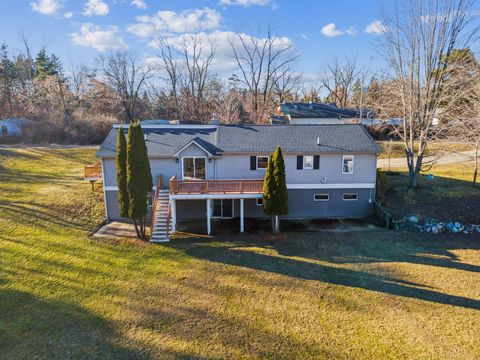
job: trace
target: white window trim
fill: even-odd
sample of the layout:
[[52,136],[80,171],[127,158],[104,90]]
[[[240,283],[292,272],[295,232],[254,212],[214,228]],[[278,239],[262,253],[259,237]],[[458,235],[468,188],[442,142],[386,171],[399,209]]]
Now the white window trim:
[[262,200],[263,202],[263,198],[256,198],[256,206],[262,207],[261,206],[263,207],[263,203],[259,203],[259,200]]
[[258,156],[257,154],[256,159],[256,169],[259,170],[266,170],[266,168],[260,168],[258,165],[258,159],[261,158],[265,158],[266,156],[267,160],[267,165],[268,167],[269,156],[267,155],[260,155]]
[[[207,168],[208,158],[204,156],[184,156],[186,157],[182,157],[182,166],[181,170],[182,174],[182,180],[198,180],[202,181],[203,180],[207,180],[208,178]],[[184,174],[184,159],[187,158],[192,158],[194,159],[193,164],[194,162],[194,172],[196,175],[195,163],[195,159],[198,158],[204,158],[205,160],[205,179],[189,178],[185,179]]]
[[[317,193],[313,195],[313,201],[318,202],[325,202],[329,201],[329,194],[327,193]],[[315,196],[317,195],[326,195],[327,197],[327,199],[316,199]]]
[[[342,201],[358,201],[358,193],[343,193],[342,196]],[[356,198],[354,199],[344,199],[345,195],[355,195]]]
[[[342,158],[341,168],[342,172],[342,174],[348,174],[350,175],[354,173],[354,165],[355,161],[354,159],[354,155],[344,155]],[[344,172],[344,167],[345,159],[347,158],[351,158],[352,162],[352,171],[350,172]]]
[[[304,155],[303,158],[303,170],[313,170],[314,168],[314,156],[312,155]],[[307,157],[311,157],[312,159],[312,163],[311,167],[306,167],[306,165],[305,158]]]

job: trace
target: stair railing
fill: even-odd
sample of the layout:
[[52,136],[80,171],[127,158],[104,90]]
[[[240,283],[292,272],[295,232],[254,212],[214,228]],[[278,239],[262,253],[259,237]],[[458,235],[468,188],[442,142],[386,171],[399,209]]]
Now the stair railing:
[[154,195],[152,211],[151,217],[150,228],[150,237],[153,237],[153,234],[155,222],[155,216],[157,211],[158,205],[158,201],[159,193],[161,189],[163,182],[162,175],[159,175],[157,179],[156,187]]

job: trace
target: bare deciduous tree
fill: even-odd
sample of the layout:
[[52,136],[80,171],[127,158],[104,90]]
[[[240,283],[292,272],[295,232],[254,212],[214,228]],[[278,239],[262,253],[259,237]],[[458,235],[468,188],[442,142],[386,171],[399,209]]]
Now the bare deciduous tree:
[[190,117],[198,120],[205,121],[209,120],[210,115],[207,110],[206,97],[206,86],[209,74],[209,69],[214,58],[215,54],[215,45],[211,40],[207,38],[205,34],[196,33],[194,34],[186,34],[182,36],[181,50],[180,50],[185,70],[185,76],[181,78],[181,91],[186,109],[186,114]]
[[229,39],[230,45],[232,49],[234,60],[241,74],[240,79],[250,93],[251,97],[251,109],[253,120],[258,121],[263,119],[265,114],[267,102],[271,97],[271,91],[279,75],[297,59],[297,55],[293,51],[293,44],[278,36],[268,29],[266,37],[256,36],[249,36],[242,33],[238,33],[233,37]]
[[461,48],[466,47],[474,31],[469,26],[472,17],[468,14],[472,4],[471,0],[409,0],[396,5],[392,14],[384,17],[385,32],[381,51],[394,73],[393,82],[397,91],[395,95],[401,100],[401,116],[403,120],[403,125],[398,132],[404,144],[409,173],[409,185],[415,189],[418,185],[418,178],[422,168],[425,150],[431,138],[439,133],[432,125],[433,121],[447,92],[446,88],[447,64],[441,59],[448,59],[451,53],[456,47]]
[[158,51],[157,56],[160,61],[159,67],[161,71],[165,72],[167,76],[166,81],[170,87],[170,92],[173,99],[174,107],[174,118],[178,119],[182,117],[180,110],[179,89],[184,70],[183,63],[178,57],[178,52],[159,32],[154,39],[154,44]]
[[140,63],[132,53],[128,52],[116,52],[99,58],[105,80],[109,86],[111,86],[117,94],[120,97],[127,121],[131,123],[136,120],[136,107],[140,92],[146,80],[153,76],[153,67]]
[[348,59],[341,61],[337,58],[333,58],[326,66],[326,70],[318,75],[318,79],[320,83],[328,92],[328,99],[332,102],[336,103],[337,107],[343,108],[347,107],[349,99],[351,95],[353,86],[357,78],[357,73],[358,71],[356,61],[355,59]]

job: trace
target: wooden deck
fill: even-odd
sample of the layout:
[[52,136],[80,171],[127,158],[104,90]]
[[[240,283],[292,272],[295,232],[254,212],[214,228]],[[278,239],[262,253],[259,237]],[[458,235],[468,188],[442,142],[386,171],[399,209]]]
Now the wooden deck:
[[177,180],[175,176],[170,179],[170,193],[173,194],[259,194],[263,193],[263,180],[249,180],[245,179],[241,180]]

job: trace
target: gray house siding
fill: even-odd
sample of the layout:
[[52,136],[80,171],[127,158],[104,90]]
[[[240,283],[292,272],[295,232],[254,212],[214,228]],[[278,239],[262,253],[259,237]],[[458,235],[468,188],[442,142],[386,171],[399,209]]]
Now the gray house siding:
[[[296,165],[297,159],[296,155],[284,155],[287,184],[319,184],[322,178],[326,178],[326,184],[375,183],[376,159],[376,154],[354,154],[354,169],[353,174],[342,174],[342,168],[343,154],[320,154],[320,168],[317,170],[306,170],[308,169],[297,170]],[[265,169],[250,170],[250,155],[226,155],[215,160],[216,179],[263,179],[265,173]]]

